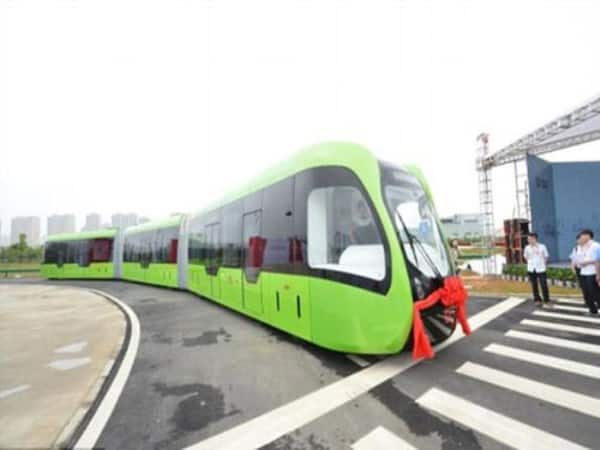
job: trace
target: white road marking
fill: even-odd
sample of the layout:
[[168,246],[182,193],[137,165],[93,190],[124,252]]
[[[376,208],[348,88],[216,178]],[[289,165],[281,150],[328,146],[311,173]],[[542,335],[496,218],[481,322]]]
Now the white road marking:
[[574,306],[556,304],[552,306],[552,310],[572,311],[575,312],[584,312],[588,310],[588,308],[587,307],[583,305],[579,306]]
[[407,442],[385,428],[381,426],[379,426],[356,442],[350,447],[354,450],[416,450],[416,448]]
[[596,317],[588,317],[569,314],[556,313],[552,312],[540,311],[534,311],[533,315],[537,316],[553,318],[560,319],[565,319],[580,322],[592,323],[600,325],[600,318]]
[[372,364],[363,358],[357,355],[351,354],[346,354],[346,357],[359,366],[364,368],[365,367],[370,366],[368,365]]
[[74,447],[74,449],[89,449],[94,447],[99,437],[111,415],[124,387],[133,366],[139,345],[140,335],[140,324],[136,315],[132,309],[124,303],[116,298],[99,290],[89,290],[108,299],[118,305],[124,312],[127,315],[130,327],[130,335],[127,349],[115,375],[108,389],[104,395],[95,411]]
[[493,343],[484,348],[484,351],[507,357],[534,364],[540,365],[567,372],[596,379],[600,379],[600,367],[571,360],[547,355]]
[[563,298],[559,298],[558,301],[558,303],[572,304],[578,305],[585,306],[585,303],[583,299],[577,299]]
[[106,377],[109,375],[112,368],[114,364],[114,359],[109,359],[111,360],[108,360],[103,371],[101,375],[101,377]]
[[573,340],[558,338],[532,333],[514,330],[510,330],[504,335],[508,337],[519,339],[566,348],[589,353],[600,354],[600,345],[581,342]]
[[582,446],[498,413],[436,388],[433,388],[417,399],[417,403],[424,407],[461,424],[493,439],[512,448],[534,448],[538,450],[573,449],[585,449]]
[[592,397],[544,383],[474,363],[470,362],[466,362],[455,371],[460,374],[531,397],[569,409],[573,410],[579,413],[595,417],[600,419],[600,400]]
[[21,392],[25,391],[31,388],[31,386],[29,385],[20,385],[13,388],[8,389],[0,391],[0,399],[8,397],[11,395]]
[[[229,450],[259,448],[308,423],[367,392],[371,389],[405,371],[420,362],[413,360],[411,355],[407,352],[386,359],[302,397],[189,447],[186,449],[201,450]],[[473,332],[526,300],[527,299],[511,297],[480,312],[468,320]],[[461,329],[457,329],[450,338],[435,347],[436,351],[440,351],[461,339],[464,335]]]
[[87,341],[82,341],[78,342],[61,347],[54,350],[55,353],[77,353],[87,346]]
[[594,336],[600,336],[600,329],[596,329],[592,328],[569,325],[564,324],[541,321],[525,319],[520,322],[523,325],[525,325],[555,330],[571,332],[580,334],[584,334]]
[[83,358],[63,359],[53,361],[47,365],[49,367],[53,369],[62,371],[71,370],[82,366],[90,363],[92,358],[86,357]]

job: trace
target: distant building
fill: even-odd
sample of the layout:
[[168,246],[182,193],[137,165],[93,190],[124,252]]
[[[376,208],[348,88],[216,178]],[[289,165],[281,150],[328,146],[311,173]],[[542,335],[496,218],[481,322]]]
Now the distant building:
[[101,218],[100,214],[96,213],[91,213],[87,215],[86,214],[85,224],[83,228],[82,227],[82,231],[94,231],[98,230],[102,228],[101,222]]
[[138,223],[139,224],[141,224],[145,223],[150,222],[150,219],[148,218],[149,217],[143,216],[139,218]]
[[123,228],[133,226],[138,224],[138,215],[134,213],[122,214],[123,213],[118,213],[111,216],[112,227]]
[[2,247],[8,245],[8,240],[6,236],[2,234],[2,223],[0,220],[0,247]]
[[441,223],[445,234],[449,239],[474,240],[480,239],[483,233],[483,222],[481,214],[456,214],[453,216],[441,219]]
[[53,215],[48,217],[47,222],[47,236],[63,233],[72,233],[76,231],[76,220],[74,214],[65,214],[61,215]]
[[14,217],[11,222],[11,232],[10,245],[18,243],[20,234],[25,234],[27,243],[30,246],[36,246],[40,245],[40,218],[33,216],[24,216],[20,217]]

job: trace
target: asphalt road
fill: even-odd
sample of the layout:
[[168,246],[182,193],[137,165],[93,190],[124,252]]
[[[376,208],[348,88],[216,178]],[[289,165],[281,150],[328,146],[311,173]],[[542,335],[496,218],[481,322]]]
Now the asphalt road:
[[[495,317],[471,335],[439,352],[434,360],[419,363],[363,391],[351,391],[338,406],[307,421],[274,440],[263,443],[265,449],[360,449],[387,448],[394,438],[423,449],[497,449],[516,444],[521,447],[583,446],[597,449],[600,432],[600,378],[598,357],[600,346],[600,319],[584,319],[580,306],[561,302],[560,309],[537,311],[526,301]],[[314,401],[332,399],[318,394],[338,380],[341,387],[355,375],[375,373],[387,363],[375,357],[364,358],[360,365],[346,356],[312,346],[189,293],[122,282],[70,281],[52,283],[91,287],[112,294],[133,308],[141,324],[141,341],[134,367],[115,409],[96,446],[109,449],[176,449],[193,445],[244,424],[257,436],[269,436],[264,424],[281,420],[294,424],[296,400],[315,392]],[[486,311],[504,299],[470,298],[469,310],[471,317]],[[577,327],[566,330],[545,328],[547,323]],[[287,417],[278,417],[275,409],[288,404]],[[534,342],[535,336],[555,338],[559,341]],[[411,359],[406,354],[395,357],[400,362]],[[298,409],[311,407],[299,401]],[[439,406],[431,399],[445,399]],[[259,416],[263,421],[248,422]],[[465,411],[476,411],[470,417]]]

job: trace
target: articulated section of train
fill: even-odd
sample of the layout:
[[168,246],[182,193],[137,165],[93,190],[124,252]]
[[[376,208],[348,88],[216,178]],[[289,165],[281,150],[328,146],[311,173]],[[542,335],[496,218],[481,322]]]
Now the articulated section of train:
[[[325,143],[307,149],[202,211],[127,228],[51,236],[46,245],[42,273],[49,278],[91,278],[120,279],[187,290],[318,345],[338,351],[371,354],[397,353],[410,342],[416,301],[424,299],[441,289],[454,271],[428,186],[421,172],[412,166],[398,167],[379,161],[365,148],[351,143]],[[448,302],[436,301],[419,313],[429,342],[435,343],[446,339],[455,329],[457,307]]]

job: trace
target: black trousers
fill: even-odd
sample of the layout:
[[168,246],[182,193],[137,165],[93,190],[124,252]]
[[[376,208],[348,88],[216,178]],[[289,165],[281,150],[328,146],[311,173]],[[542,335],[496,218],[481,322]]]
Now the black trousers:
[[545,272],[528,272],[529,278],[532,288],[534,301],[538,302],[542,300],[539,293],[538,282],[541,287],[543,299],[545,303],[549,302],[549,294],[547,282],[547,277]]
[[592,314],[596,314],[600,306],[600,288],[597,283],[595,275],[580,275],[580,281],[583,294],[585,302],[589,309]]

